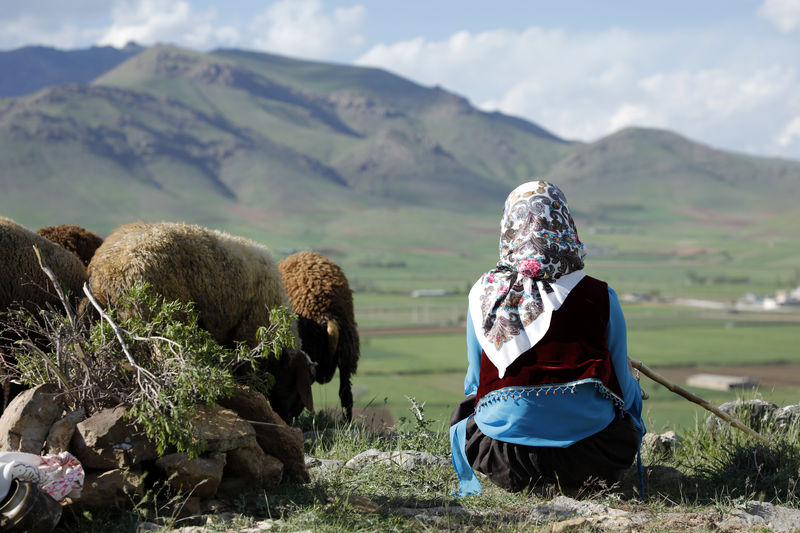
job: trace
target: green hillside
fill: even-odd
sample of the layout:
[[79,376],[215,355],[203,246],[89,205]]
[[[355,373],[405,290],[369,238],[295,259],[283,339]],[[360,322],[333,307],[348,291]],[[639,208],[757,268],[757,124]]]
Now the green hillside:
[[[278,258],[300,249],[315,248],[340,263],[354,289],[357,322],[364,331],[361,369],[354,382],[357,406],[385,404],[397,417],[407,413],[407,394],[428,402],[429,412],[441,420],[458,399],[463,375],[463,336],[382,338],[369,334],[382,327],[443,325],[462,331],[467,291],[479,274],[495,264],[502,202],[516,184],[543,176],[562,186],[587,249],[586,271],[609,282],[620,295],[647,295],[645,305],[623,300],[633,354],[656,365],[796,361],[797,327],[779,321],[797,315],[767,316],[756,322],[726,310],[709,313],[673,305],[676,298],[704,298],[728,305],[746,293],[768,294],[800,285],[800,162],[751,156],[717,150],[668,131],[631,127],[590,143],[570,143],[523,119],[476,110],[466,99],[441,88],[426,87],[383,70],[297,60],[268,54],[231,50],[204,53],[168,46],[148,48],[87,84],[60,85],[20,97],[0,99],[0,213],[33,229],[52,224],[76,223],[103,234],[132,219],[188,221],[250,237],[269,246]],[[656,422],[690,422],[695,413],[653,392]],[[320,407],[337,405],[336,382],[314,391]],[[413,298],[413,289],[444,289],[446,296]]]
[[[379,69],[329,64],[232,49],[206,53],[159,45],[141,52],[86,85],[61,85],[0,103],[0,212],[32,228],[59,223],[78,223],[103,234],[132,219],[189,221],[256,238],[280,253],[311,247],[326,251],[346,268],[367,304],[372,293],[382,302],[406,297],[412,288],[443,288],[460,293],[496,258],[496,230],[504,197],[520,182],[545,176],[562,186],[575,213],[583,240],[590,246],[589,266],[625,290],[726,298],[744,289],[723,280],[746,278],[754,290],[770,290],[795,280],[800,251],[797,234],[800,163],[719,151],[666,131],[630,128],[591,143],[570,143],[523,119],[477,110],[466,99],[438,87],[426,87]],[[697,285],[697,279],[720,279],[724,282]]]

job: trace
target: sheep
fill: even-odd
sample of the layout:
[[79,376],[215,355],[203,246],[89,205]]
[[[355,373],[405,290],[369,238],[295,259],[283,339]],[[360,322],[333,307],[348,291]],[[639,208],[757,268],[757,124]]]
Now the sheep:
[[0,264],[0,312],[9,310],[13,303],[17,302],[33,313],[49,304],[60,305],[54,292],[46,290],[50,282],[40,266],[33,250],[33,245],[38,248],[43,259],[53,272],[70,297],[72,303],[78,303],[82,294],[82,287],[87,278],[86,266],[76,256],[63,248],[6,217],[0,217],[0,253],[2,257]]
[[[43,260],[54,273],[72,305],[77,305],[82,293],[82,287],[87,278],[86,266],[75,255],[10,219],[0,216],[0,314],[19,307],[36,316],[39,310],[49,306],[59,309],[62,305],[54,291],[48,289],[52,284],[42,269],[32,247],[37,246]],[[25,388],[3,378],[3,394],[2,411],[11,399]],[[14,364],[12,356],[0,346],[0,354],[5,364]],[[12,340],[7,338],[3,342],[8,342]]]
[[[210,333],[222,345],[231,346],[238,340],[254,347],[257,343],[256,334],[258,328],[269,324],[270,309],[277,306],[288,306],[288,299],[275,264],[267,248],[251,240],[198,226],[181,223],[146,223],[141,221],[124,225],[114,230],[97,250],[88,266],[89,288],[101,306],[118,303],[127,289],[139,281],[148,282],[155,292],[166,299],[194,303],[198,316],[198,324]],[[289,421],[300,413],[304,406],[313,411],[312,391],[313,368],[302,350],[292,350],[278,360],[272,357],[266,368],[277,378],[269,396],[273,409],[285,420]]]
[[304,349],[316,364],[316,382],[326,383],[331,380],[338,365],[340,378],[339,396],[347,420],[351,420],[353,403],[351,376],[356,373],[359,356],[359,337],[353,309],[353,297],[347,279],[339,266],[323,255],[312,251],[304,251],[290,255],[277,264],[293,310],[298,316],[298,328]]
[[99,235],[84,228],[76,225],[69,225],[63,224],[61,225],[51,226],[40,228],[36,233],[61,246],[67,250],[73,253],[83,261],[84,265],[88,265],[96,249],[102,244],[103,240]]

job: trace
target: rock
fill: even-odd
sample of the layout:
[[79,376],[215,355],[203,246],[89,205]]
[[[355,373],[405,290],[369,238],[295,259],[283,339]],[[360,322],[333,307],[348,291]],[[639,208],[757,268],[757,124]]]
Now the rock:
[[766,523],[763,518],[748,513],[742,510],[737,509],[724,515],[723,519],[716,523],[717,528],[722,531],[730,531],[749,530],[757,526],[762,526]]
[[113,469],[106,471],[86,471],[84,485],[80,498],[74,501],[83,506],[102,508],[108,508],[128,505],[134,497],[144,493],[141,472],[134,470]]
[[158,456],[155,444],[140,430],[132,423],[124,418],[128,410],[122,406],[110,409],[105,409],[78,423],[70,445],[70,450],[86,468],[109,470],[134,466]]
[[209,452],[215,451],[224,452],[237,448],[251,446],[256,444],[256,434],[253,426],[240,417],[233,411],[214,404],[209,405],[198,405],[197,410],[191,421],[196,435],[205,444],[204,451]]
[[673,430],[662,434],[647,433],[642,440],[642,451],[648,453],[651,457],[660,458],[670,455],[677,447],[679,443],[679,439],[677,435]]
[[[198,517],[203,512],[203,507],[201,498],[197,496],[192,496],[187,498],[182,502],[177,516],[181,518],[188,517]],[[199,519],[197,520],[205,523],[205,519]]]
[[745,504],[745,509],[748,514],[754,515],[762,518],[775,532],[796,531],[800,530],[800,510],[774,505],[766,502],[750,501]]
[[[745,425],[757,432],[761,430],[766,424],[770,422],[777,413],[778,407],[776,404],[758,399],[753,399],[749,400],[738,400],[724,403],[719,406],[719,410],[733,418],[737,419]],[[709,415],[706,421],[706,427],[713,431],[729,426],[729,424],[715,415]]]
[[551,531],[562,531],[560,532],[595,530],[626,531],[631,529],[634,525],[644,521],[630,513],[590,501],[580,501],[564,496],[558,496],[549,503],[534,506],[528,518],[538,526],[549,522],[555,522],[551,527]]
[[311,480],[306,467],[302,431],[298,428],[291,427],[284,425],[268,423],[254,423],[257,441],[264,452],[279,459],[284,464],[284,478],[295,482],[306,483]]
[[0,417],[0,451],[16,451],[32,453],[37,455],[41,454],[45,440],[52,425],[58,418],[64,409],[59,388],[54,384],[47,383],[26,390],[13,399]]
[[370,449],[355,456],[345,463],[346,467],[354,469],[361,469],[374,464],[394,464],[407,469],[422,467],[439,466],[445,466],[450,465],[450,460],[446,458],[434,455],[427,452],[413,451],[415,450],[391,451],[384,452],[376,449]]
[[345,461],[339,460],[329,460],[316,458],[305,454],[305,464],[308,470],[317,469],[324,472],[334,472],[344,466]]
[[71,440],[76,430],[77,424],[85,419],[85,411],[82,407],[69,413],[54,423],[51,427],[46,438],[46,454],[58,454],[65,451],[69,451]]
[[775,421],[779,429],[784,430],[788,430],[793,425],[800,423],[800,404],[796,405],[790,405],[779,409],[775,415]]
[[426,515],[429,517],[437,516],[468,517],[474,517],[479,516],[479,512],[461,507],[455,506],[438,506],[436,507],[421,508],[417,507],[400,507],[392,509],[392,513],[400,516],[411,517],[418,517],[421,515]]
[[278,424],[284,426],[288,426],[272,409],[268,401],[264,395],[245,386],[238,386],[233,395],[229,398],[218,400],[218,404],[223,407],[233,410],[237,415],[246,420]]
[[252,488],[273,490],[280,484],[283,474],[284,466],[280,460],[264,452],[261,447],[256,444],[248,447],[240,448],[227,452],[227,458],[224,476],[232,476],[246,480]]
[[530,520],[538,525],[552,521],[562,521],[578,517],[589,517],[595,515],[610,515],[623,516],[628,514],[624,511],[612,509],[604,505],[587,501],[580,501],[564,496],[559,496],[548,503],[535,506],[531,511],[529,516]]
[[591,530],[592,528],[592,523],[590,519],[581,517],[582,518],[576,518],[559,521],[551,525],[550,530],[551,533],[564,533]]
[[193,459],[184,453],[168,454],[156,460],[156,465],[164,474],[169,486],[184,493],[201,498],[208,498],[215,495],[220,484],[226,462],[226,454],[221,452],[212,452],[212,453]]

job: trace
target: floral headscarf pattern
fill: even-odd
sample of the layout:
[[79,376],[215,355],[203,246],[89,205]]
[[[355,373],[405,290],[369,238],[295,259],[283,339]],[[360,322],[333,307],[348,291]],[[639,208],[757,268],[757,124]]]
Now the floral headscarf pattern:
[[499,249],[500,259],[496,267],[482,276],[470,292],[470,312],[475,324],[481,346],[494,363],[496,358],[502,362],[498,368],[502,377],[505,367],[516,357],[540,340],[549,326],[550,313],[559,307],[570,291],[582,277],[584,246],[579,239],[563,193],[556,185],[543,181],[533,181],[521,185],[511,192],[506,201],[501,226]]

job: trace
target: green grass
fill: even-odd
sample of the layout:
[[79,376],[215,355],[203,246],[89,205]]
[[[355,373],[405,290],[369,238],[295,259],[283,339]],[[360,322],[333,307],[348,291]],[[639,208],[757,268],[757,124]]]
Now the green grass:
[[[245,492],[233,499],[214,502],[215,511],[203,531],[238,531],[267,521],[272,531],[288,532],[309,529],[316,531],[493,531],[503,532],[548,531],[557,517],[538,524],[532,521],[531,508],[548,503],[561,492],[555,487],[544,487],[528,493],[509,493],[493,485],[481,474],[477,474],[484,488],[481,495],[458,499],[452,493],[458,483],[450,464],[431,465],[420,468],[403,468],[390,464],[379,464],[363,468],[311,469],[311,482],[305,485],[284,484],[270,494],[261,491]],[[656,455],[646,448],[642,457],[647,472],[658,466],[674,469],[683,477],[681,483],[659,483],[657,478],[648,476],[647,500],[638,500],[635,470],[629,471],[620,491],[582,491],[578,497],[650,518],[646,531],[715,531],[714,523],[752,499],[797,508],[800,501],[798,425],[784,429],[768,424],[760,431],[771,440],[769,444],[756,443],[739,431],[711,430],[701,426],[681,431],[679,446],[667,455]],[[385,451],[414,450],[446,457],[450,446],[445,432],[431,432],[431,422],[424,413],[379,435],[358,424],[336,424],[323,415],[302,417],[298,425],[305,430],[327,430],[305,441],[307,454],[320,459],[345,461],[370,448]],[[134,531],[138,521],[147,520],[163,525],[163,532],[185,525],[178,512],[186,497],[166,495],[153,488],[147,497],[123,510],[97,510],[92,513],[80,513],[75,506],[68,507],[57,532]],[[668,517],[670,526],[659,523]]]
[[[800,363],[800,329],[796,323],[765,322],[761,323],[750,322],[734,314],[707,317],[706,312],[688,308],[631,304],[623,306],[627,317],[629,354],[655,370],[668,367],[701,365],[705,368],[732,365]],[[353,380],[356,407],[388,407],[396,419],[409,416],[406,397],[413,397],[425,404],[430,417],[445,424],[452,409],[463,399],[463,381],[466,368],[465,340],[463,333],[433,335],[369,336],[367,329],[362,341],[359,370]],[[650,427],[657,431],[663,428],[691,427],[697,417],[706,415],[705,410],[643,377],[642,384],[652,397],[645,404],[645,413]],[[328,384],[314,386],[315,408],[338,408],[338,377]],[[760,396],[781,405],[796,403],[800,387],[760,390]],[[718,404],[736,399],[737,391],[719,392],[693,388],[694,392],[712,403]],[[441,304],[442,317],[451,314],[460,297],[453,296],[453,301]],[[422,316],[425,304],[419,304],[418,315]],[[386,301],[387,309],[394,303],[390,297]]]

